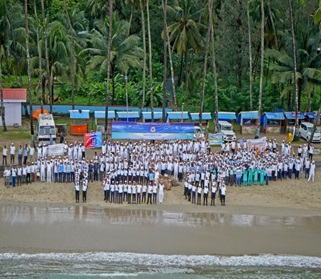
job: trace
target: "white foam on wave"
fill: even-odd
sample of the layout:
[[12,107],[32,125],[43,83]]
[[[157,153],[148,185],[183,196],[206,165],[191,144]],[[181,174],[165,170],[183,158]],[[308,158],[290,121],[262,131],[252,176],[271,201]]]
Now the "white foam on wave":
[[75,262],[79,263],[83,262],[88,264],[92,263],[103,262],[125,265],[139,265],[152,268],[169,267],[184,267],[229,266],[233,267],[244,266],[278,267],[312,268],[321,268],[321,257],[316,257],[293,255],[276,255],[266,254],[260,255],[228,256],[196,255],[167,255],[149,254],[129,253],[121,252],[117,253],[93,252],[88,252],[86,253],[44,253],[34,254],[4,253],[0,254],[0,260],[35,260],[39,259],[41,261],[61,261],[66,263],[70,262],[71,263]]

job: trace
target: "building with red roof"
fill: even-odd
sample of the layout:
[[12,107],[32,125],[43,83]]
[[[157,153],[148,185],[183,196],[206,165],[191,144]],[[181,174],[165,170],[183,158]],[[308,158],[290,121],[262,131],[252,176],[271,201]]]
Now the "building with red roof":
[[[2,89],[3,95],[3,104],[5,111],[5,116],[6,126],[17,126],[15,125],[21,126],[22,122],[22,116],[21,111],[22,103],[26,103],[27,91],[25,88],[4,88]],[[2,126],[2,122],[1,115],[0,116],[0,126]]]

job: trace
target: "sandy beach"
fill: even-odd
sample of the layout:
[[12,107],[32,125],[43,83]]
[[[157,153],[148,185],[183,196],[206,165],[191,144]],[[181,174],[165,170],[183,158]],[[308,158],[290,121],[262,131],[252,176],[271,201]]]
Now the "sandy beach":
[[[314,182],[307,182],[302,174],[300,180],[272,181],[269,186],[227,187],[226,207],[219,206],[218,198],[216,207],[193,205],[183,198],[183,184],[174,187],[164,193],[164,205],[134,205],[105,203],[103,199],[103,190],[100,182],[89,183],[87,203],[75,204],[74,184],[46,183],[39,182],[12,188],[5,188],[3,178],[0,183],[0,252],[34,253],[49,252],[127,252],[172,255],[252,255],[263,254],[300,255],[321,257],[320,245],[321,241],[321,172],[318,168]],[[89,159],[92,155],[95,150],[88,150]],[[314,157],[317,162],[321,161],[321,155]]]
[[[279,254],[316,256],[321,257],[320,242],[321,244],[321,187],[319,182],[309,183],[304,178],[297,180],[272,182],[269,186],[227,187],[227,206],[223,207],[219,205],[214,207],[192,205],[183,198],[183,185],[176,186],[165,192],[164,205],[144,205],[112,204],[103,202],[103,191],[99,182],[91,183],[88,192],[88,203],[75,204],[73,184],[55,184],[35,183],[7,189],[3,185],[0,190],[0,252],[38,253],[43,252],[84,252],[97,251],[195,255],[209,254],[220,255]],[[320,170],[316,176],[316,181],[320,181]]]

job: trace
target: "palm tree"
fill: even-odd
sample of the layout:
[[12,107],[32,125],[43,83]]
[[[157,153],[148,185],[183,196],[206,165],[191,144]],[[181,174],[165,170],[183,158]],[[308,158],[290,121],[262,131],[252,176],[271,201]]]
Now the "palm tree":
[[[199,124],[202,125],[202,116],[204,104],[204,98],[205,86],[207,71],[207,63],[209,48],[210,41],[211,35],[211,26],[208,30],[206,37],[205,48],[204,58],[203,73],[201,91],[200,112],[199,120]],[[214,9],[213,8],[212,4],[212,0],[210,0],[208,3],[208,7],[209,13],[211,13],[210,10]],[[212,23],[212,19],[209,15],[209,25],[210,27]]]
[[[12,41],[13,53],[14,58],[16,63],[19,77],[19,86],[22,87],[22,79],[21,64],[21,60],[19,59],[19,55],[17,47],[17,42],[14,30],[13,21],[11,16],[11,12],[8,7],[7,2],[6,0],[3,1],[6,13],[6,16],[8,20],[9,24],[10,32]],[[20,4],[18,1],[14,7],[13,7],[16,14],[20,9]]]
[[113,0],[109,0],[109,28],[107,44],[108,48],[107,49],[107,77],[106,88],[106,98],[105,117],[105,134],[106,140],[108,137],[108,112],[109,92],[110,79],[111,63],[111,53],[112,47],[113,21]]
[[253,74],[252,55],[252,44],[251,27],[250,8],[250,0],[247,0],[247,11],[248,29],[248,35],[249,53],[249,91],[250,99],[250,110],[253,110]]
[[46,81],[45,83],[48,90],[49,97],[50,103],[50,112],[52,115],[53,96],[52,97],[50,78],[50,74],[49,55],[48,46],[47,33],[46,22],[45,13],[44,0],[40,0],[41,2],[41,8],[42,20],[43,36],[45,51],[46,70]]
[[31,116],[32,110],[32,100],[31,81],[31,71],[30,60],[29,41],[29,29],[28,10],[28,0],[24,0],[24,8],[25,14],[24,12],[25,22],[25,27],[26,39],[25,37],[26,42],[26,46],[27,64],[28,84],[28,94],[30,109],[30,123],[31,135],[33,139],[34,132],[33,121],[33,117]]
[[[166,91],[167,71],[167,41],[168,41],[167,37],[167,33],[164,34],[163,51],[163,91],[162,110],[162,119],[164,123],[165,121],[165,116],[166,98]],[[167,28],[167,14],[166,10],[167,4],[167,0],[162,0],[163,20],[164,30],[168,29]]]
[[[316,51],[320,45],[320,34],[316,30],[315,26],[301,22],[298,28],[304,28],[305,32],[298,34],[296,38],[296,73],[295,75],[297,80],[298,88],[298,111],[300,111],[302,106],[301,101],[303,92],[307,95],[308,101],[308,108],[309,110],[312,102],[311,98],[315,86],[321,86],[321,55]],[[293,57],[292,36],[284,32],[281,38],[285,42],[285,46],[280,51],[273,49],[267,49],[267,55],[272,61],[270,67],[269,67],[272,73],[271,78],[272,83],[276,83],[281,85],[283,89],[281,93],[281,97],[288,95],[288,102],[287,106],[289,110],[296,110],[295,95],[294,64]],[[291,95],[292,91],[294,96],[291,103]]]
[[[258,106],[258,128],[257,133],[259,133],[260,129],[260,123],[262,106],[262,102],[263,84],[264,64],[264,49],[265,51],[264,44],[264,31],[265,21],[264,4],[264,0],[261,0],[261,58],[260,77],[259,93]],[[288,0],[290,1],[292,0]]]
[[41,109],[41,113],[43,113],[44,95],[43,73],[42,68],[42,49],[40,41],[40,35],[39,24],[37,8],[36,1],[38,0],[34,0],[34,7],[35,23],[35,27],[36,39],[38,54],[38,69],[39,85],[41,89],[41,95],[40,99]]
[[214,30],[214,26],[213,11],[213,7],[214,5],[213,0],[210,0],[209,14],[209,18],[211,31],[211,48],[212,64],[214,83],[214,89],[215,109],[215,114],[214,123],[215,123],[214,127],[216,127],[218,122],[218,96],[217,73],[216,60],[215,49]]
[[2,73],[2,47],[0,43],[0,94],[1,110],[2,128],[5,133],[7,130],[5,119],[5,111],[3,99],[3,90]]
[[146,87],[146,62],[147,58],[146,43],[146,36],[145,23],[144,8],[143,1],[141,0],[139,0],[139,2],[141,13],[142,30],[143,46],[143,68],[142,87],[142,103],[141,108],[143,109],[145,103]]
[[152,67],[152,45],[151,40],[150,21],[149,4],[149,0],[146,0],[146,7],[147,23],[148,39],[149,57],[149,72],[150,98],[151,115],[151,119],[152,123],[154,120],[154,116],[153,99],[153,81],[152,72],[153,74]]
[[[142,49],[138,46],[140,38],[134,34],[127,37],[128,22],[115,18],[112,22],[113,27],[112,28],[113,32],[112,39],[110,62],[111,67],[110,71],[112,83],[112,104],[114,104],[115,94],[115,72],[117,68],[123,75],[128,75],[129,68],[141,68],[141,58],[143,55]],[[102,72],[106,71],[108,64],[106,54],[108,51],[108,47],[105,42],[108,41],[109,32],[109,28],[102,19],[95,22],[95,28],[91,32],[91,47],[84,49],[80,54],[85,55],[90,54],[90,59],[88,62],[88,70],[98,70]]]
[[288,0],[289,9],[290,17],[291,30],[292,40],[292,46],[293,70],[293,74],[295,93],[295,107],[296,111],[295,122],[295,126],[297,129],[299,125],[298,121],[299,103],[298,95],[299,97],[298,87],[297,76],[297,72],[296,49],[296,45],[294,27],[294,19],[292,5],[292,0]]
[[69,33],[71,37],[71,75],[72,89],[71,87],[72,93],[72,109],[74,109],[74,105],[75,105],[74,101],[75,89],[75,71],[76,65],[75,42],[75,38],[74,31],[70,18],[67,8],[66,4],[66,0],[64,0],[64,11],[66,15],[67,21],[68,21]]
[[[183,66],[185,63],[185,70],[187,66],[188,56],[188,50],[191,49],[197,54],[201,53],[201,49],[203,39],[200,34],[200,29],[201,25],[196,17],[200,12],[200,11],[193,12],[192,0],[181,1],[182,7],[177,6],[173,8],[172,7],[168,7],[171,14],[175,16],[175,22],[168,26],[169,40],[173,45],[173,50],[176,50],[181,59],[180,71],[178,81],[179,86],[182,82]],[[186,97],[188,100],[188,89],[186,86]],[[188,75],[186,72],[186,80],[188,79]]]

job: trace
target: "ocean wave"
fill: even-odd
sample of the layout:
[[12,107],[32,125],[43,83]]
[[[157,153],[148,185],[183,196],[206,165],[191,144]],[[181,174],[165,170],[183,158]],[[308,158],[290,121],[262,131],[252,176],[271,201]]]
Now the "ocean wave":
[[273,255],[269,254],[255,255],[231,256],[197,255],[165,255],[151,254],[129,253],[119,252],[115,253],[97,252],[87,252],[85,253],[40,253],[36,254],[12,253],[4,253],[0,254],[0,261],[7,261],[11,262],[18,261],[26,261],[57,262],[61,262],[66,264],[70,263],[85,264],[108,263],[123,266],[143,266],[151,268],[174,267],[213,267],[217,266],[226,267],[240,267],[249,266],[272,267],[315,268],[321,268],[321,258],[317,257],[294,255]]

